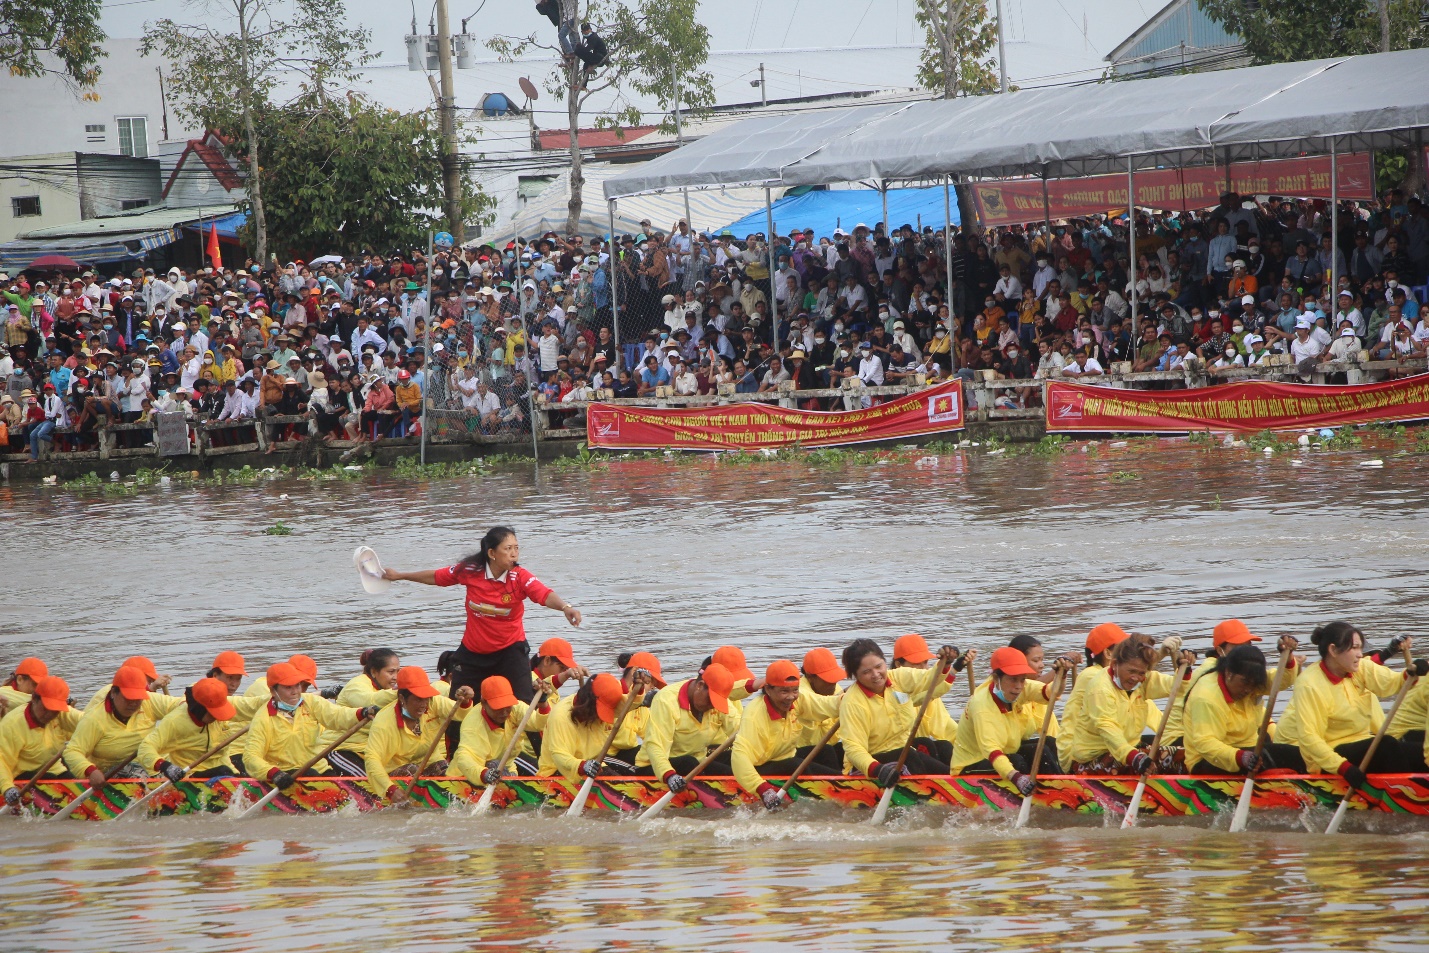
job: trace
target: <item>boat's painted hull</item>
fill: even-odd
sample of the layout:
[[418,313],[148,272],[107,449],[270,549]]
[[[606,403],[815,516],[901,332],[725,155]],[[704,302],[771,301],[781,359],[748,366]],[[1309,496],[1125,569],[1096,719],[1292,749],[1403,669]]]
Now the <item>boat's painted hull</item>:
[[[903,778],[894,793],[893,806],[935,804],[957,809],[1017,810],[1022,800],[1011,784],[994,777],[915,776]],[[1244,782],[1239,778],[1152,776],[1148,781],[1139,812],[1146,816],[1195,816],[1233,809]],[[1041,778],[1034,799],[1038,807],[1087,814],[1122,813],[1135,789],[1137,778],[1069,776]],[[269,791],[268,787],[245,777],[179,783],[150,801],[146,811],[157,816],[223,811],[236,801],[252,803]],[[290,795],[280,795],[264,809],[269,814],[328,813],[351,805],[362,812],[384,806],[357,778],[316,778],[302,781]],[[1339,776],[1284,775],[1257,779],[1252,808],[1298,810],[1308,806],[1335,808],[1348,789]],[[1352,799],[1351,807],[1389,813],[1429,815],[1429,775],[1380,775],[1371,777],[1364,793]],[[567,807],[580,785],[561,778],[515,778],[501,784],[493,795],[493,808]],[[632,811],[655,803],[667,788],[656,778],[598,778],[586,807],[591,810]],[[870,780],[845,777],[811,777],[798,780],[791,791],[795,800],[813,799],[858,808],[875,806],[882,791]],[[745,794],[732,777],[699,778],[673,800],[671,807],[719,809],[758,804],[758,799]],[[158,781],[126,780],[111,783],[102,793],[88,799],[70,817],[89,820],[111,819]],[[422,807],[441,808],[478,799],[482,789],[456,777],[421,781],[413,798]],[[32,807],[53,815],[84,789],[83,780],[44,780],[34,785]]]

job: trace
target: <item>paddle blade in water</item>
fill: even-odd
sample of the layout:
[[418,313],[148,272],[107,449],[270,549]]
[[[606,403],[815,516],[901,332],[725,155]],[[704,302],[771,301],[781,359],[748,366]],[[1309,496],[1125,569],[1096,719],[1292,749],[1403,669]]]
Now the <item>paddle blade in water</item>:
[[494,783],[486,786],[477,802],[474,813],[478,815],[485,814],[489,809],[494,793]]
[[886,818],[891,802],[894,789],[893,786],[885,789],[875,810],[870,822],[875,825],[879,825],[883,823]]
[[1347,796],[1342,800],[1325,832],[1327,834],[1334,834],[1338,832],[1348,808],[1349,799],[1349,795],[1345,795]]
[[674,796],[674,791],[668,791],[659,800],[642,814],[639,819],[641,822],[652,819],[658,815],[670,802]]
[[591,791],[593,784],[593,778],[587,777],[583,782],[581,787],[572,802],[566,813],[566,817],[578,817],[582,812]]
[[1254,779],[1247,777],[1242,789],[1229,829],[1231,833],[1240,833],[1247,827],[1249,813],[1254,787]]
[[1139,807],[1145,788],[1146,783],[1144,777],[1139,782],[1130,803],[1120,825],[1123,830],[1134,826],[1139,812]]
[[1028,823],[1030,819],[1030,812],[1033,798],[1028,796],[1023,799],[1015,824],[1015,828],[1020,829],[1025,827]]

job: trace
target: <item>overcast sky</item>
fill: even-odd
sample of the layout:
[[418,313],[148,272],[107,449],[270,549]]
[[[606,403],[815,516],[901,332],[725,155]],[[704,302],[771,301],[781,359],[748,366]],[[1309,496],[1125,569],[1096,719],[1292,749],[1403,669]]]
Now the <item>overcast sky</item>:
[[[711,50],[779,50],[792,48],[922,44],[922,37],[914,22],[914,0],[702,0],[702,18],[712,34]],[[1013,83],[1036,85],[1087,76],[1103,67],[1102,57],[1164,5],[1162,0],[1004,0],[1007,23],[1009,72]],[[459,30],[462,18],[472,17],[467,31],[483,40],[494,34],[525,34],[535,31],[554,32],[548,20],[534,12],[534,0],[484,0],[450,0],[453,32]],[[405,5],[389,0],[347,0],[348,14],[371,30],[380,62],[405,62],[404,36],[410,31],[414,0]],[[143,34],[144,23],[161,17],[218,19],[203,15],[204,3],[184,0],[112,0],[104,5],[103,26],[112,37],[136,37]],[[432,11],[431,0],[423,0],[415,9],[419,32],[425,32]],[[275,0],[279,11],[287,4]]]

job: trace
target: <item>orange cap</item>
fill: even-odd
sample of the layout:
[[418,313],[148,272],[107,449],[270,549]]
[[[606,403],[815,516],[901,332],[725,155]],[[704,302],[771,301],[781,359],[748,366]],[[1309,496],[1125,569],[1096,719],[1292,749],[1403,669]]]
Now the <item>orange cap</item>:
[[407,666],[400,669],[397,676],[397,688],[409,692],[417,697],[424,698],[431,698],[440,694],[438,690],[432,686],[425,670],[417,666]]
[[1099,655],[1112,646],[1127,638],[1127,633],[1114,623],[1103,623],[1094,627],[1089,633],[1086,640],[1086,648],[1094,655]]
[[1233,645],[1261,641],[1259,637],[1254,636],[1240,619],[1228,619],[1216,625],[1213,631],[1213,644],[1217,646],[1228,644]]
[[218,721],[227,721],[236,716],[236,709],[229,699],[227,686],[216,678],[206,677],[195,683],[191,690],[193,699],[201,705]]
[[220,671],[227,675],[246,675],[246,670],[243,656],[233,651],[223,651],[216,656],[212,668]]
[[613,723],[617,708],[625,695],[620,679],[608,674],[603,673],[595,675],[591,682],[596,701],[596,708],[598,716],[602,722]]
[[295,654],[287,661],[303,676],[303,680],[313,684],[317,683],[318,669],[317,664],[311,657],[301,654]]
[[745,655],[738,647],[726,645],[716,649],[712,657],[712,662],[723,666],[735,680],[740,681],[748,680],[754,678],[753,674],[747,666]]
[[124,660],[121,664],[122,667],[134,667],[139,669],[145,676],[149,680],[153,680],[158,678],[158,674],[154,664],[149,658],[142,656],[133,656]]
[[69,687],[65,681],[55,676],[46,676],[37,680],[37,686],[33,696],[40,698],[45,708],[57,712],[62,712],[69,709],[68,699],[70,694]]
[[917,633],[910,633],[899,637],[895,642],[893,656],[894,661],[900,660],[913,664],[920,664],[934,658],[934,654],[929,649],[925,639]]
[[28,657],[21,660],[14,670],[15,674],[29,677],[37,681],[48,676],[48,669],[46,664],[40,659],[33,657]]
[[511,684],[507,678],[500,676],[489,676],[481,683],[481,697],[483,701],[493,708],[498,709],[514,706],[518,700],[514,694]]
[[803,661],[803,671],[808,675],[816,676],[826,681],[835,683],[847,676],[840,664],[832,652],[826,648],[814,648],[805,654]]
[[544,641],[537,650],[538,657],[553,657],[569,668],[576,665],[574,658],[572,647],[567,640],[557,637],[553,637]]
[[126,664],[118,669],[112,681],[113,687],[119,689],[122,696],[130,701],[141,701],[148,698],[148,679],[144,672],[137,666]]
[[729,708],[728,696],[735,683],[735,677],[726,666],[718,662],[714,662],[703,670],[701,677],[708,691],[712,705],[717,711],[728,714]]
[[798,687],[800,683],[800,674],[798,668],[789,660],[777,660],[768,666],[765,677],[765,686],[786,687]]
[[667,683],[662,677],[660,662],[652,653],[642,651],[632,654],[626,667],[631,669],[643,668],[651,674],[653,685],[658,688],[666,687]]
[[305,680],[301,672],[289,662],[279,662],[269,667],[266,674],[266,682],[270,689],[276,686],[293,686],[298,685]]
[[1018,649],[1009,646],[995,650],[992,654],[990,662],[991,670],[1012,676],[1032,676],[1036,674],[1034,670],[1028,663],[1025,655]]

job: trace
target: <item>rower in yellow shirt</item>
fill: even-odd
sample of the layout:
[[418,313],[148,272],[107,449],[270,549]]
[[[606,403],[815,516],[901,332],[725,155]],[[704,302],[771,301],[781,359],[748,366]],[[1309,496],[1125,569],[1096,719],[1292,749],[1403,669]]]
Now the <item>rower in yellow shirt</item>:
[[716,663],[725,667],[734,679],[734,684],[729,696],[732,701],[739,702],[761,689],[763,683],[761,679],[757,679],[747,665],[746,657],[742,650],[732,645],[725,645],[717,648],[705,664]]
[[1111,647],[1127,638],[1127,633],[1114,623],[1101,623],[1091,629],[1086,638],[1084,647],[1086,666],[1076,677],[1063,709],[1061,724],[1065,725],[1079,718],[1082,701],[1086,693],[1105,673],[1106,653]]
[[[622,767],[633,773],[635,761],[644,738],[654,694],[648,693],[642,696],[642,703],[633,705],[621,725],[606,761],[608,766]],[[656,656],[649,652],[639,651],[617,660],[623,662],[621,680],[622,690],[627,693],[632,690],[635,674],[642,670],[648,674],[648,684],[656,690],[666,688],[667,682],[662,678],[661,665]]]
[[[389,648],[364,649],[359,659],[363,672],[347,682],[335,700],[338,705],[352,708],[385,707],[393,703],[397,698],[396,677],[402,666],[398,654]],[[370,724],[347,739],[340,748],[331,753],[327,759],[332,770],[343,776],[359,777],[364,775],[366,747]],[[328,731],[319,736],[318,751],[326,748],[338,739],[340,732]]]
[[[626,694],[620,678],[602,673],[594,676],[572,696],[563,699],[555,706],[546,723],[537,774],[544,777],[560,775],[571,781],[578,781],[583,777],[633,773],[626,766],[598,760]],[[649,675],[638,668],[633,674],[631,690],[639,693],[630,710],[635,711],[649,686]]]
[[[1429,661],[1418,659],[1403,675],[1362,656],[1365,640],[1359,628],[1339,620],[1316,628],[1311,640],[1320,652],[1320,664],[1310,666],[1295,682],[1292,697],[1279,723],[1276,742],[1298,747],[1304,770],[1313,773],[1340,773],[1354,788],[1363,784],[1365,772],[1359,767],[1385,715],[1379,700],[1393,697],[1409,675],[1429,675]],[[1382,738],[1368,769],[1373,773],[1397,773],[1422,769],[1422,753],[1387,735]]]
[[[897,765],[917,711],[930,688],[935,699],[950,690],[955,672],[942,673],[943,667],[953,665],[960,655],[955,647],[943,646],[938,653],[939,666],[927,671],[908,668],[888,670],[882,649],[870,639],[860,638],[844,649],[842,661],[845,671],[856,683],[843,694],[840,706],[840,733],[844,744],[844,772],[877,779],[881,787],[893,787],[900,776]],[[926,752],[933,750],[936,741],[920,732],[910,747],[902,774],[946,774],[949,766]]]
[[[1186,706],[1176,705],[1183,711],[1185,760],[1188,773],[1196,775],[1248,775],[1267,768],[1283,767],[1282,761],[1299,765],[1298,748],[1268,742],[1258,759],[1255,752],[1264,711],[1263,698],[1270,690],[1277,669],[1267,669],[1265,654],[1248,641],[1232,645],[1211,660],[1213,666],[1189,686]],[[1283,677],[1282,689],[1293,680],[1296,666],[1292,656],[1290,671]],[[1267,728],[1272,739],[1275,735],[1276,727],[1273,721]]]
[[[1152,699],[1167,698],[1171,684],[1171,677],[1153,669],[1158,661],[1179,651],[1180,639],[1169,637],[1158,654],[1151,637],[1133,633],[1108,650],[1106,671],[1089,684],[1075,718],[1064,713],[1062,758],[1071,774],[1142,774],[1153,767],[1147,754],[1138,749]],[[1187,652],[1181,654],[1181,662],[1194,664],[1194,654]],[[1169,768],[1169,754],[1161,769]]]
[[[1236,646],[1261,641],[1259,637],[1253,635],[1243,621],[1237,619],[1228,619],[1217,624],[1213,630],[1213,651],[1193,672],[1190,681],[1179,695],[1171,711],[1162,740],[1163,747],[1182,744],[1184,731],[1183,722],[1185,709],[1195,686],[1202,677],[1216,670],[1216,661]],[[1292,637],[1284,636],[1279,640],[1278,649],[1283,652],[1288,644],[1291,648],[1298,643]]]
[[[438,737],[439,729],[450,713],[455,721],[464,720],[472,705],[474,694],[469,685],[458,688],[451,699],[440,696],[423,669],[414,665],[400,668],[396,678],[397,702],[382,709],[373,720],[368,736],[364,760],[368,790],[394,805],[405,803],[410,793],[391,779],[391,772],[411,775]],[[444,776],[448,765],[444,758],[427,764],[427,776]]]
[[192,767],[192,777],[207,778],[232,776],[240,773],[233,760],[232,744],[216,752],[200,763],[195,763],[199,757],[228,739],[242,726],[235,700],[229,697],[228,684],[216,678],[205,677],[186,690],[182,704],[167,713],[140,743],[135,759],[146,769],[173,781],[181,780]]
[[246,674],[245,658],[235,651],[223,651],[217,655],[206,677],[216,679],[226,686],[236,710],[236,718],[240,724],[245,723],[261,708],[265,705],[270,693],[264,680],[260,679],[251,686],[249,692],[241,695],[237,693]]
[[[774,810],[784,803],[784,793],[763,776],[790,775],[824,735],[818,724],[837,716],[840,697],[802,692],[800,671],[791,661],[777,660],[769,665],[763,678],[760,696],[752,698],[742,713],[738,734],[731,748],[731,771],[745,791],[760,797],[766,809]],[[805,770],[808,775],[837,776],[840,772],[839,762],[831,759],[821,750]]]
[[[18,809],[21,802],[17,782],[28,779],[66,744],[79,720],[80,712],[68,705],[69,688],[66,682],[58,677],[46,675],[33,680],[32,690],[24,704],[9,711],[0,722],[0,787],[7,805]],[[49,777],[64,777],[64,766],[58,760],[46,772]]]
[[[949,712],[944,698],[940,698],[928,706],[919,730],[934,741],[930,754],[940,761],[945,763],[951,760],[953,747],[959,725]],[[896,670],[907,668],[922,670],[928,669],[936,656],[929,648],[924,638],[916,633],[908,633],[895,640],[892,669]],[[970,650],[964,663],[973,661],[976,654],[975,650]]]
[[[687,787],[683,775],[702,761],[711,749],[718,746],[738,730],[741,716],[739,705],[731,704],[730,696],[735,684],[734,676],[723,664],[712,662],[697,677],[668,685],[658,692],[651,708],[644,743],[637,754],[635,768],[637,775],[652,774],[664,781],[671,792],[678,793]],[[731,771],[727,754],[706,768],[710,775],[728,775]]]
[[[359,709],[338,705],[316,693],[304,693],[303,686],[311,683],[308,676],[290,662],[279,662],[268,668],[265,680],[271,692],[268,702],[252,719],[250,730],[244,741],[243,762],[248,776],[266,781],[281,790],[289,789],[295,781],[294,771],[324,749],[319,745],[320,729],[343,732],[362,721],[374,718],[380,710],[376,704]],[[318,760],[310,770],[314,776],[329,775],[333,771],[326,760]]]
[[[473,785],[484,786],[495,783],[504,775],[517,775],[517,749],[506,764],[498,764],[530,707],[516,698],[508,679],[502,676],[489,676],[481,683],[481,704],[478,712],[467,717],[462,723],[459,743],[452,760],[452,773],[466,777]],[[537,708],[526,721],[525,732],[539,732],[543,730],[556,697],[552,686],[544,680],[537,680]]]
[[[800,685],[801,693],[816,694],[827,697],[842,693],[839,684],[845,674],[837,659],[829,649],[820,647],[808,651],[804,656],[801,668],[802,678]],[[843,765],[843,752],[839,734],[836,730],[825,747],[826,762]],[[832,717],[823,720],[816,726],[822,737],[837,720],[837,711]]]
[[[301,691],[305,693],[316,689],[317,683],[317,666],[315,660],[306,655],[296,654],[287,659],[287,663],[295,667],[303,676]],[[254,681],[244,693],[244,697],[255,698],[261,698],[266,701],[271,696],[271,690],[267,678],[261,678]]]
[[[153,693],[165,691],[171,683],[171,676],[158,674],[154,663],[146,656],[131,656],[120,663],[120,667],[136,667],[145,675],[147,682],[147,691]],[[103,706],[110,697],[113,685],[106,685],[94,693],[84,708],[85,713]]]
[[97,791],[103,788],[106,772],[133,761],[143,740],[159,721],[184,702],[182,698],[163,695],[150,690],[151,679],[140,667],[127,663],[118,669],[100,704],[84,711],[65,750],[63,759],[73,777],[89,779],[90,787]]
[[[951,763],[952,774],[977,774],[994,772],[1015,785],[1024,797],[1032,794],[1035,788],[1032,763],[1036,756],[1037,738],[1042,726],[1042,713],[1058,692],[1073,663],[1063,658],[1054,660],[1052,670],[1056,687],[1034,680],[1038,672],[1018,648],[1007,646],[993,652],[990,662],[992,675],[974,691],[959,725]],[[1036,767],[1036,774],[1060,774],[1054,740],[1049,737],[1043,747],[1041,764]],[[1042,706],[1016,703],[1028,692],[1041,696]]]
[[48,676],[47,665],[41,660],[34,657],[26,657],[19,662],[8,680],[0,688],[0,716],[9,710],[21,708],[29,702],[38,680]]

